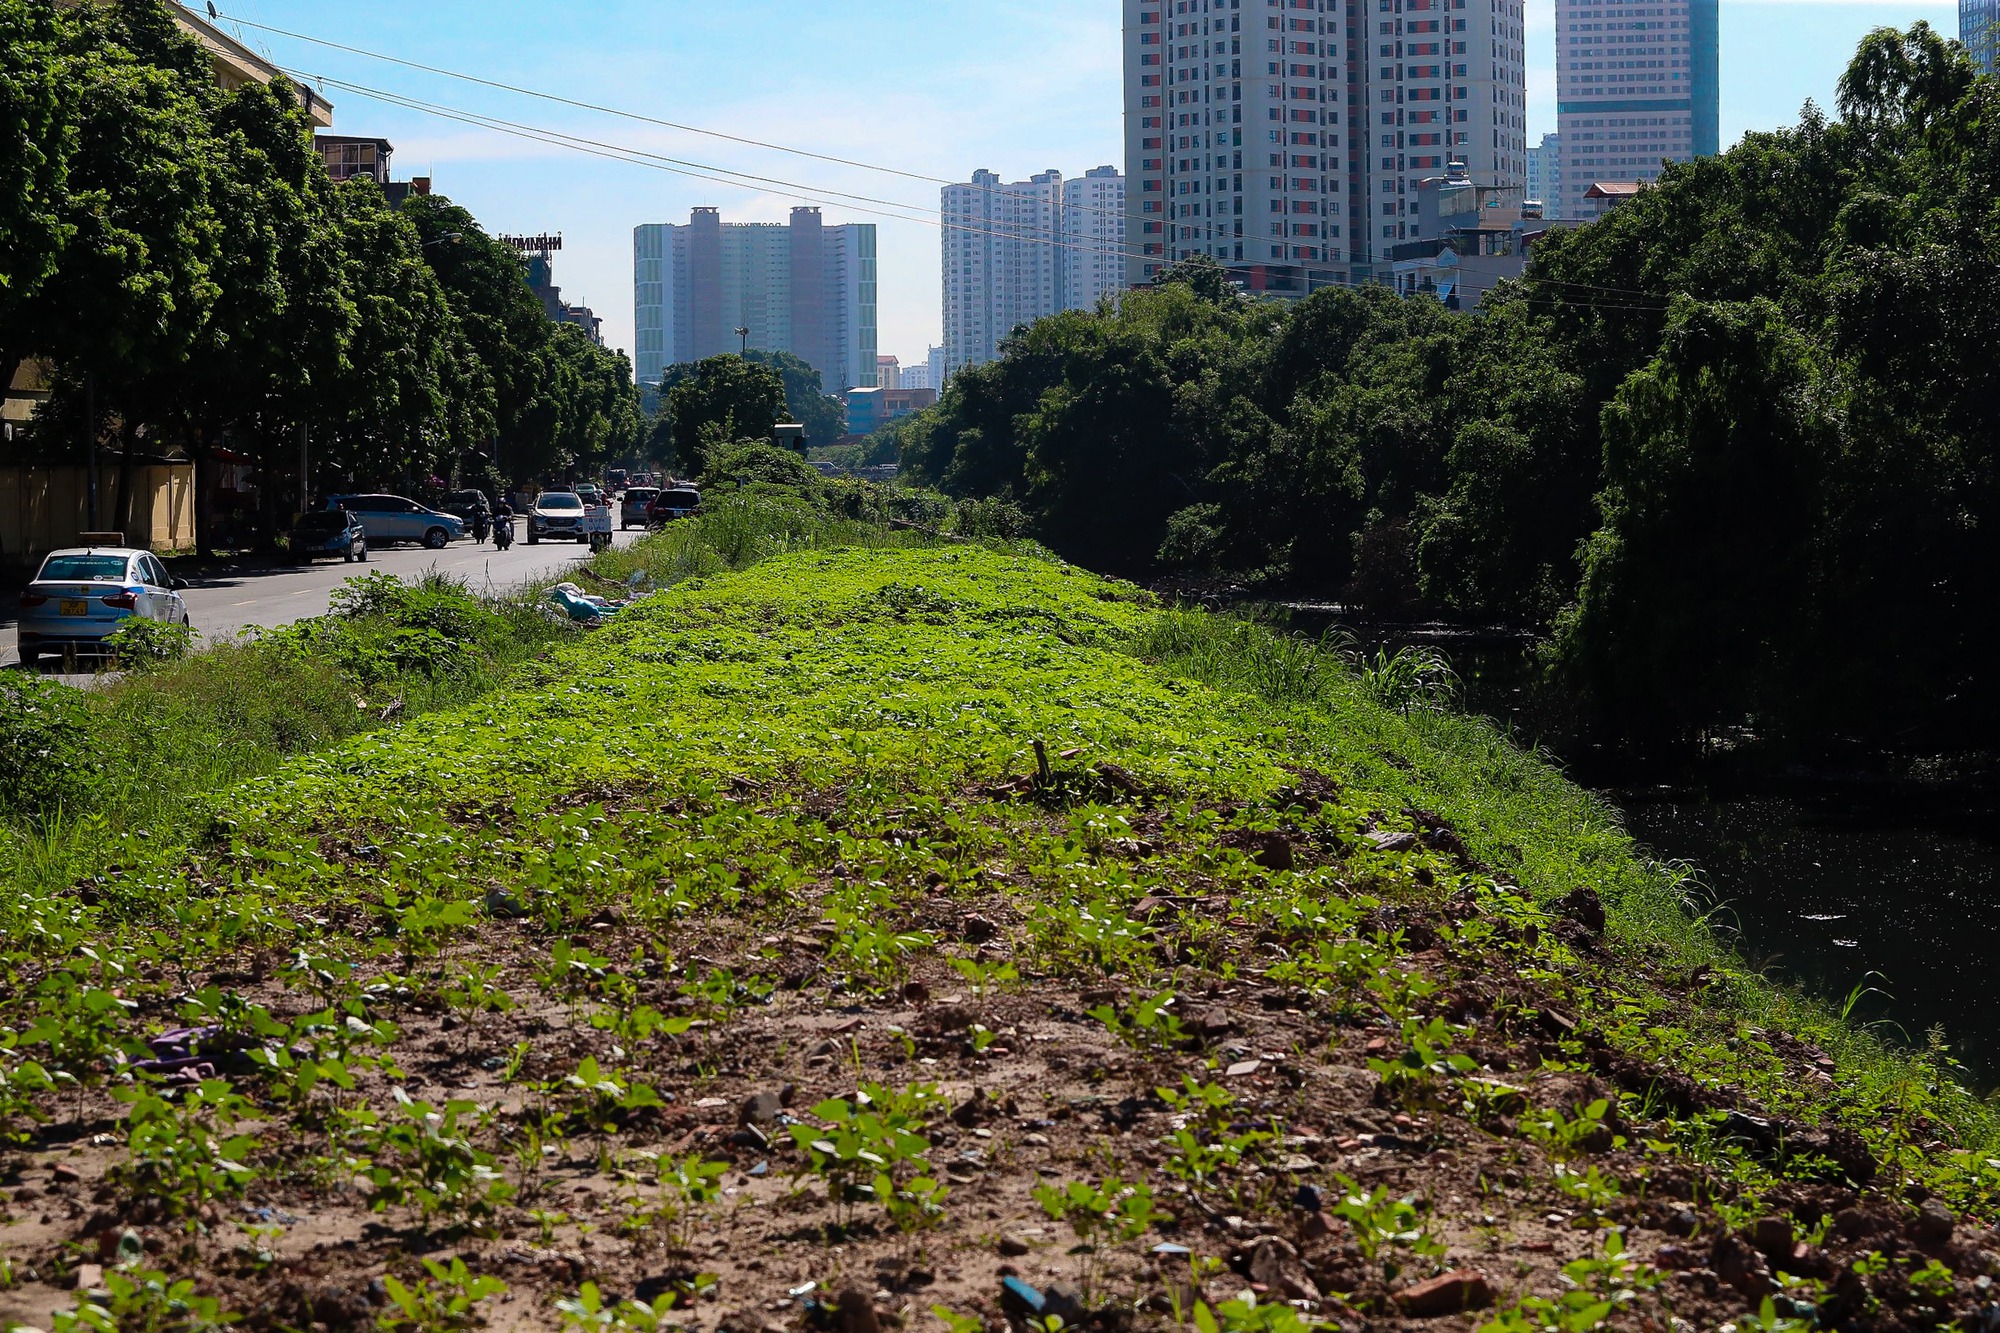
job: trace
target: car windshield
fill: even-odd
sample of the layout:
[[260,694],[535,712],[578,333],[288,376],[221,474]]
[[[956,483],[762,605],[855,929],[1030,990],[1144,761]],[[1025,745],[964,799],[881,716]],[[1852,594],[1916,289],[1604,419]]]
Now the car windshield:
[[454,492],[451,498],[452,502],[471,505],[483,504],[486,498],[481,493],[474,491]]
[[659,492],[650,489],[640,488],[634,488],[626,491],[626,498],[630,501],[643,501],[653,499]]
[[60,555],[50,557],[43,567],[39,577],[43,581],[125,582],[127,577],[128,557],[113,555]]
[[302,517],[296,528],[300,533],[321,533],[330,534],[344,531],[348,525],[348,515],[340,511],[322,511]]
[[581,499],[577,494],[567,493],[544,494],[538,501],[539,508],[554,511],[570,511],[579,510],[584,507]]
[[699,505],[700,500],[698,492],[690,490],[675,490],[666,492],[662,496],[663,501],[676,505],[687,506]]

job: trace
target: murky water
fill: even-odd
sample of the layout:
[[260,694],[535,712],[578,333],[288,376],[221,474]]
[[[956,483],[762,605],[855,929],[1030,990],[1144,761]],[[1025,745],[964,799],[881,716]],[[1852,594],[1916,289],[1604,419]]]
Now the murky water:
[[1878,810],[1864,797],[1763,796],[1654,803],[1613,792],[1634,835],[1661,854],[1696,864],[1710,888],[1720,924],[1741,930],[1740,951],[1747,959],[1841,1001],[1856,986],[1876,988],[1856,1005],[1857,1017],[1891,1023],[1914,1043],[1939,1026],[1974,1083],[1987,1088],[2000,1080],[2000,989],[1993,956],[2000,951],[2000,851],[1989,819],[1984,837],[1966,830],[1956,812],[1942,825]]
[[[1628,756],[1580,751],[1529,690],[1529,644],[1502,634],[1460,635],[1439,627],[1377,627],[1351,631],[1367,651],[1416,643],[1443,651],[1463,681],[1463,706],[1513,724],[1517,735],[1538,741],[1567,761],[1574,778],[1601,791],[1624,812],[1630,831],[1658,857],[1694,864],[1708,888],[1718,926],[1738,932],[1739,951],[1755,966],[1810,987],[1838,1004],[1860,986],[1855,1015],[1918,1044],[1939,1027],[1972,1084],[1983,1089],[2000,1085],[2000,813],[1992,793],[1800,774],[1771,774],[1717,766],[1654,771]],[[1338,623],[1336,615],[1316,610],[1292,613],[1293,629],[1315,634]]]

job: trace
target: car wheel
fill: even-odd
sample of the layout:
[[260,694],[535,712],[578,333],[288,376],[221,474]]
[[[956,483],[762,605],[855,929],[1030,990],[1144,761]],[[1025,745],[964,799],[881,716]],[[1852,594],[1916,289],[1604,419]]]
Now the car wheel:
[[358,562],[367,562],[370,557],[370,552],[368,546],[364,543],[359,549],[356,558]]
[[532,545],[539,544],[540,539],[538,534],[531,530],[527,536],[527,544]]
[[428,529],[422,542],[428,549],[437,550],[442,550],[448,545],[450,538],[449,531],[441,527]]
[[40,657],[39,649],[23,647],[19,651],[21,668],[32,670],[38,668]]

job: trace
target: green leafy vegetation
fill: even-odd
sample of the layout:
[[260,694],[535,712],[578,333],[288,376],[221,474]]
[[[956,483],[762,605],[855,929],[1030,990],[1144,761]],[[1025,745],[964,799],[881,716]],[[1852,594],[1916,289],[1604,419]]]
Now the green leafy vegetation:
[[1478,314],[1451,312],[1434,297],[1331,287],[1295,304],[1246,300],[1211,259],[1195,258],[1109,309],[1065,313],[1016,332],[999,361],[958,373],[935,409],[895,426],[906,481],[1021,505],[1037,538],[1089,567],[1300,592],[1382,612],[1530,623],[1549,635],[1562,701],[1614,736],[1685,742],[1748,723],[1762,739],[1810,750],[1843,736],[1916,753],[1990,749],[2000,732],[1990,617],[2000,570],[1983,535],[1997,511],[1989,376],[1995,302],[1965,297],[1992,285],[1994,143],[1987,133],[2000,93],[1959,46],[1921,23],[1869,35],[1840,83],[1837,120],[1808,105],[1796,127],[1747,135],[1727,152],[1676,165],[1600,222],[1543,236],[1523,279],[1486,296]]
[[[416,195],[394,209],[371,179],[333,184],[315,147],[301,88],[284,78],[219,87],[210,57],[157,0],[79,7],[10,0],[0,6],[0,82],[22,92],[6,167],[0,233],[8,238],[6,271],[0,275],[0,364],[7,375],[31,356],[50,368],[53,395],[16,447],[27,459],[67,462],[87,435],[106,441],[121,460],[104,488],[109,528],[129,528],[136,455],[182,444],[202,473],[194,515],[198,546],[207,548],[226,526],[281,531],[301,482],[315,494],[460,471],[493,489],[495,454],[519,477],[589,466],[637,452],[643,429],[629,362],[547,315],[524,281],[520,257],[445,198]],[[212,513],[218,445],[261,472],[258,513]],[[298,429],[311,426],[311,476],[298,478]]]
[[[615,1242],[668,1275],[642,1299],[562,1262],[507,1278],[544,1324],[638,1328],[743,1277],[738,1259],[795,1252],[809,1269],[831,1241],[908,1270],[987,1227],[986,1172],[1047,1167],[1033,1212],[1070,1230],[1091,1299],[1121,1299],[1167,1276],[1166,1302],[1233,1327],[1311,1325],[1346,1298],[1371,1311],[1452,1263],[1472,1207],[1604,1236],[1659,1220],[1653,1182],[1671,1179],[1702,1227],[1741,1232],[1799,1189],[1872,1187],[1879,1208],[1918,1186],[1963,1216],[1995,1207],[1995,1120],[1934,1051],[1903,1052],[1741,967],[1686,913],[1672,875],[1641,860],[1605,810],[1483,723],[1379,691],[1336,644],[1274,647],[1266,630],[1161,608],[1149,595],[1041,557],[840,519],[783,490],[738,494],[596,566],[665,587],[599,632],[545,637],[505,669],[511,614],[441,587],[351,584],[333,621],[228,650],[332,666],[345,693],[410,630],[437,635],[486,663],[467,677],[435,655],[399,655],[384,680],[437,689],[417,708],[180,789],[191,815],[62,868],[24,860],[0,914],[11,986],[0,999],[0,1134],[30,1144],[102,1124],[105,1202],[173,1239],[162,1271],[205,1292],[219,1212],[273,1207],[366,1234],[361,1255],[459,1248],[475,1278],[482,1247]],[[1310,1180],[1337,1255],[1316,1252],[1317,1310],[1233,1300],[1212,1272],[1235,1216],[1301,1235],[1291,1191]],[[1658,1299],[1637,1276],[1577,1269],[1575,1302],[1510,1290],[1501,1311],[1534,1327],[1589,1327],[1598,1306]],[[1858,1279],[1952,1309],[1969,1278],[1908,1265]],[[169,1083],[145,1069],[166,1029],[189,1023],[208,1071]],[[411,1319],[451,1319],[461,1286],[399,1267]],[[1496,1149],[1447,1192],[1423,1174],[1476,1138]],[[1140,1269],[1149,1232],[1184,1244],[1190,1276]],[[1562,906],[1580,884],[1602,896],[1610,930],[1593,937]],[[214,666],[203,653],[122,686],[156,692]],[[97,840],[147,811],[107,801],[91,810]],[[1838,1062],[1839,1080],[1801,1078],[1804,1042]],[[1274,1246],[1257,1281],[1308,1285]]]

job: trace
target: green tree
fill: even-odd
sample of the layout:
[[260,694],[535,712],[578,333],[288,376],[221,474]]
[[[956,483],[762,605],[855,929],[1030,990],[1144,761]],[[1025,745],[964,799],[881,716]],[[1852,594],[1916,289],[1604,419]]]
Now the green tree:
[[1602,525],[1589,544],[1578,604],[1562,627],[1561,650],[1586,695],[1626,733],[1683,740],[1773,704],[1782,661],[1801,626],[1820,466],[1810,403],[1816,380],[1808,347],[1769,301],[1723,305],[1677,301],[1660,354],[1646,370],[1632,377],[1605,411],[1606,477]]
[[672,434],[680,470],[687,476],[705,476],[711,456],[721,448],[741,440],[770,441],[785,407],[785,384],[777,370],[753,364],[736,355],[722,355],[696,363],[665,390],[663,410],[673,423]]
[[390,207],[375,183],[357,179],[340,186],[332,201],[343,266],[341,295],[351,313],[348,336],[337,372],[317,386],[313,411],[314,450],[321,491],[425,472],[450,470],[452,456],[485,446],[494,430],[493,389],[424,253],[415,224]]
[[821,373],[790,352],[752,349],[745,358],[753,364],[762,365],[777,371],[783,379],[786,405],[790,420],[806,428],[806,443],[809,448],[826,447],[846,433],[846,412],[842,401],[825,393]]
[[417,227],[423,254],[443,288],[477,361],[493,386],[495,443],[499,469],[509,477],[525,478],[563,470],[573,461],[563,453],[563,362],[552,346],[556,328],[526,283],[525,268],[518,253],[488,236],[469,212],[439,194],[406,199],[401,212]]

